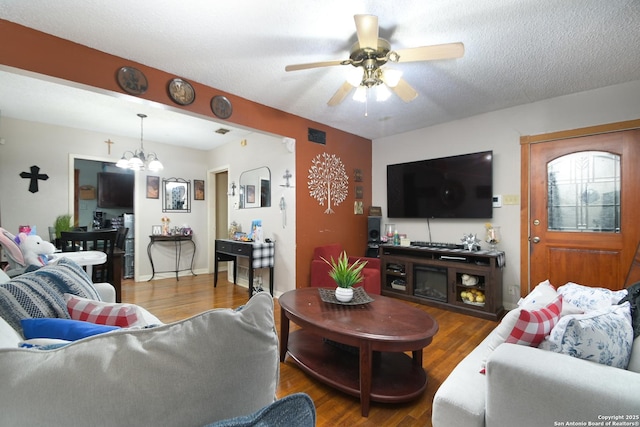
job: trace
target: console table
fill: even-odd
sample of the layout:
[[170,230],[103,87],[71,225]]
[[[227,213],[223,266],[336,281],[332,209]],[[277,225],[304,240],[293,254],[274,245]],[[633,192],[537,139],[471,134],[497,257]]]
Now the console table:
[[[196,248],[195,242],[193,240],[191,235],[149,235],[150,241],[147,247],[147,252],[152,268],[152,275],[149,281],[152,280],[156,273],[151,250],[152,246],[157,243],[163,244],[168,243],[173,243],[175,250],[175,270],[162,271],[165,272],[175,272],[176,276],[176,280],[179,280],[178,272],[187,270],[191,271],[191,274],[195,276],[193,269],[193,264],[195,256]],[[182,250],[182,243],[191,243],[193,250],[190,264],[188,268],[180,269],[180,262]]]
[[237,241],[226,239],[216,239],[215,244],[214,277],[214,287],[217,287],[218,273],[218,262],[223,261],[229,261],[233,262],[234,276],[234,284],[237,284],[237,257],[243,257],[248,258],[249,267],[248,275],[249,299],[253,294],[253,270],[257,268],[269,268],[269,291],[273,297],[273,292],[274,276],[275,242],[263,243],[247,242]]

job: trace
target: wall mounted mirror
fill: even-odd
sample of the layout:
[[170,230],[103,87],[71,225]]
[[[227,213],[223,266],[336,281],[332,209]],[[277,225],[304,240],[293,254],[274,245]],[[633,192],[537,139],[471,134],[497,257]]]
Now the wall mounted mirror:
[[242,172],[240,176],[240,199],[239,206],[241,209],[267,207],[271,207],[271,184],[270,171],[267,166],[258,168]]
[[163,184],[162,188],[163,190],[163,212],[190,212],[190,199],[191,185],[190,181],[179,178],[170,178],[168,179],[163,179]]

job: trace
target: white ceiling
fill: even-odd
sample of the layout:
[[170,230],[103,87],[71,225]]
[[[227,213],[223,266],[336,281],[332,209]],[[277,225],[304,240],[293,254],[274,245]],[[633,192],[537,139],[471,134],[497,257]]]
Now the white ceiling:
[[[521,104],[640,79],[640,0],[444,0],[348,1],[238,0],[234,1],[184,0],[178,3],[167,0],[110,1],[92,0],[1,0],[0,9],[1,18],[128,59],[285,111],[368,138],[375,139]],[[3,116],[55,123],[118,135],[140,137],[138,112],[146,112],[145,139],[207,149],[222,141],[212,130],[229,123],[177,114],[174,108],[142,101],[132,96],[94,91],[42,81],[0,70],[0,111]],[[395,96],[382,103],[370,101],[367,106],[347,98],[340,106],[330,107],[326,103],[345,80],[349,66],[338,66],[285,73],[285,65],[347,58],[351,44],[356,40],[353,15],[363,13],[379,16],[380,36],[390,41],[393,49],[462,41],[466,49],[463,58],[454,60],[393,64],[420,94],[413,102],[405,103]],[[243,139],[249,131],[235,128],[226,138]]]

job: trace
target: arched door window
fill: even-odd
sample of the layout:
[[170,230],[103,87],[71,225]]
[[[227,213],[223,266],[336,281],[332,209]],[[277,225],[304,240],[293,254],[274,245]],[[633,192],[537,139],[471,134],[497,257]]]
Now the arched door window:
[[621,185],[620,156],[612,153],[596,151],[586,151],[565,155],[549,162],[547,166],[548,188],[548,229],[566,232],[620,232],[620,191]]

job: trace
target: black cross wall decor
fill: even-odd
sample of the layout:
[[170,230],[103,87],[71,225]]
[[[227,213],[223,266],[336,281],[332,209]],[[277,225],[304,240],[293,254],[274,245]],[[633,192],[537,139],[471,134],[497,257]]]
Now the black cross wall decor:
[[39,174],[40,168],[34,165],[30,167],[30,173],[26,172],[21,172],[20,175],[21,178],[30,178],[29,191],[32,193],[38,192],[38,180],[46,180],[49,178],[47,174]]

